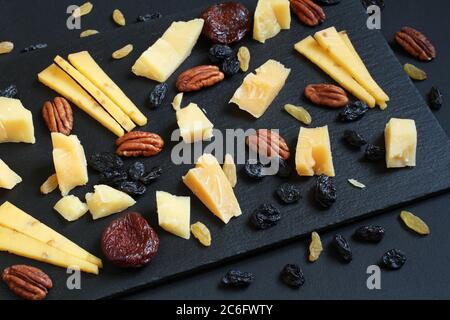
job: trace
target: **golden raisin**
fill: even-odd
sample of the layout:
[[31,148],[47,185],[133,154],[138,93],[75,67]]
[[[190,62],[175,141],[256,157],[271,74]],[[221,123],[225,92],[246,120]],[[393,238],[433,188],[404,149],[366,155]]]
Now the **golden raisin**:
[[129,44],[123,47],[124,48],[119,49],[114,52],[113,51],[112,57],[115,59],[121,59],[129,55],[133,50],[133,45],[131,44]]
[[57,176],[58,175],[54,174],[48,178],[41,186],[40,188],[40,192],[45,195],[46,195],[52,192],[57,188],[58,188],[58,183]]
[[312,120],[311,116],[306,109],[300,106],[295,106],[291,104],[285,104],[284,109],[293,117],[306,125],[307,125],[311,124]]
[[309,252],[310,252],[309,256],[309,260],[310,262],[314,262],[318,260],[323,249],[321,239],[318,233],[314,231],[314,232],[311,233],[311,242],[309,248]]
[[247,47],[243,46],[238,50],[238,52],[237,56],[240,63],[240,67],[243,72],[244,72],[248,71],[249,67],[250,59],[251,58],[249,49]]
[[112,14],[113,20],[116,24],[120,26],[124,26],[126,25],[126,21],[124,16],[122,12],[118,9],[115,9]]
[[206,246],[210,246],[211,244],[211,235],[209,230],[204,224],[200,222],[197,222],[191,225],[191,231],[195,238],[197,238],[202,245]]
[[76,18],[89,14],[92,10],[93,9],[93,5],[91,2],[87,2],[85,3],[73,11],[72,16]]
[[0,54],[4,54],[9,53],[14,49],[14,44],[12,42],[6,41],[2,41],[4,42],[0,42]]
[[400,216],[400,217],[403,221],[407,227],[421,235],[428,235],[430,232],[430,230],[426,223],[421,219],[410,212],[406,211],[401,211]]
[[80,33],[80,38],[82,38],[94,35],[100,33],[97,30],[89,29],[87,30],[86,30]]

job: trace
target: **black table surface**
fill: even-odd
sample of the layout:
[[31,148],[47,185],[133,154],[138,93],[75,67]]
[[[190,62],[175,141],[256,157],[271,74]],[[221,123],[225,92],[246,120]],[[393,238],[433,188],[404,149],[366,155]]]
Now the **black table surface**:
[[[450,299],[450,244],[449,240],[450,218],[448,207],[450,194],[445,194],[419,202],[404,208],[423,217],[431,229],[431,236],[419,237],[406,230],[399,221],[398,210],[330,231],[321,236],[326,249],[334,233],[341,233],[349,238],[357,226],[364,224],[376,224],[384,226],[387,232],[385,239],[378,245],[366,245],[353,242],[354,260],[350,265],[341,264],[327,249],[317,263],[309,264],[306,259],[309,240],[296,241],[284,246],[212,269],[125,296],[126,299]],[[428,71],[428,80],[415,84],[425,98],[431,86],[438,86],[447,97],[450,92],[450,78],[448,74],[450,67],[450,48],[448,44],[450,25],[447,14],[450,9],[450,3],[442,0],[386,0],[386,7],[381,16],[381,31],[390,44],[395,32],[405,25],[410,25],[424,32],[437,48],[437,59],[430,63],[421,63],[411,59],[394,45],[394,49],[400,61],[413,63]],[[19,54],[20,49],[34,43],[44,42],[55,48],[62,47],[72,39],[78,38],[80,30],[68,30],[66,26],[66,7],[77,1],[69,0],[14,1],[0,0],[0,41],[9,40],[15,43],[16,49],[10,56]],[[207,5],[215,1],[201,0],[180,1],[172,0],[159,1],[141,0],[96,0],[92,13],[82,19],[82,29],[95,29],[105,32],[117,28],[111,20],[111,11],[119,7],[131,23],[140,14],[158,12],[167,15]],[[376,264],[382,253],[391,248],[401,248],[408,256],[408,262],[399,272],[381,272],[381,290],[368,290],[366,283],[368,276],[366,270],[369,265]],[[222,289],[219,285],[220,277],[230,269],[238,269],[254,272],[256,279],[255,283],[247,289],[239,291]],[[296,263],[301,265],[305,273],[306,283],[300,290],[291,290],[283,285],[278,279],[280,269],[287,263]],[[450,113],[446,102],[443,108],[434,114],[446,132],[450,134]],[[0,57],[0,73],[2,63],[7,63],[9,57]]]

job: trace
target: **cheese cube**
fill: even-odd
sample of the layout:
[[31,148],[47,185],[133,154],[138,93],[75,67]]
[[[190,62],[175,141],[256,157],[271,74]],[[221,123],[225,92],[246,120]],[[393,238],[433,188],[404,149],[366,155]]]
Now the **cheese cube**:
[[57,202],[54,207],[54,211],[55,210],[68,221],[74,221],[78,219],[88,212],[88,207],[85,203],[81,202],[79,198],[73,195],[69,195],[64,197]]
[[0,159],[0,188],[2,188],[10,190],[14,188],[18,183],[22,182],[22,178],[18,175],[12,170],[9,167],[4,161]]
[[385,130],[386,161],[387,168],[392,168],[411,167],[416,165],[417,132],[416,130],[415,121],[410,119],[405,119],[391,118],[387,124]]
[[180,134],[183,139],[185,143],[191,143],[197,141],[209,139],[213,136],[213,125],[206,116],[196,103],[190,103],[189,105],[177,111],[176,114],[177,122],[180,130]]
[[228,223],[231,218],[239,216],[242,213],[232,187],[230,183],[215,157],[210,154],[203,154],[197,161],[196,167],[189,170],[187,174],[183,177],[183,181],[186,185],[202,202],[210,211],[225,223]]
[[239,108],[248,112],[256,118],[261,117],[276,97],[283,87],[290,72],[290,69],[285,68],[282,64],[274,60],[269,60],[258,68],[256,70],[256,74],[250,73],[245,77],[241,86],[236,91],[230,101],[230,103],[234,103],[239,106]]
[[296,169],[299,176],[311,176],[324,174],[331,177],[335,176],[335,173],[333,165],[328,126],[313,128],[306,128],[302,127],[299,132],[298,140],[296,150],[296,158],[295,156]]
[[143,76],[156,81],[163,82],[167,80],[172,74],[184,61],[190,54],[200,35],[203,27],[204,19],[194,19],[186,22],[173,22],[163,35],[150,47],[142,54],[132,67],[132,72],[139,76]]
[[33,119],[30,111],[24,108],[20,100],[4,97],[0,97],[0,143],[10,142],[19,143],[17,142],[35,143]]
[[95,192],[86,194],[86,200],[88,208],[91,213],[94,220],[101,218],[123,211],[132,206],[137,202],[134,199],[125,193],[106,185],[94,185]]
[[190,239],[190,197],[175,196],[163,191],[157,191],[156,194],[157,209],[159,225],[161,227],[165,230],[175,235],[185,239]]
[[73,135],[69,136],[59,133],[53,133],[51,134],[53,146],[53,158],[57,179],[62,196],[66,196],[71,190],[78,186],[82,186],[88,183],[88,179],[87,164],[84,150],[77,136]]
[[279,33],[281,29],[289,29],[291,20],[290,11],[290,4],[288,0],[259,0],[256,7],[254,17],[254,21],[253,38],[263,44],[266,40],[275,36]]

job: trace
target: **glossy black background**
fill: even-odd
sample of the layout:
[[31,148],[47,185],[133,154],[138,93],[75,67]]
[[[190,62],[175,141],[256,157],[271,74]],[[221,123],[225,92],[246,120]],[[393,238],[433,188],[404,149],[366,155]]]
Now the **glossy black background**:
[[[216,298],[221,299],[270,298],[277,299],[344,298],[450,298],[449,270],[450,266],[449,235],[450,219],[448,212],[449,195],[443,195],[406,208],[423,216],[431,227],[432,235],[426,238],[419,238],[405,230],[398,221],[398,210],[364,221],[364,223],[376,223],[386,227],[388,234],[380,246],[353,244],[355,262],[349,265],[343,265],[326,252],[317,264],[310,265],[305,260],[308,241],[301,241],[248,258],[244,260],[169,283],[128,296],[129,298],[166,299]],[[382,31],[389,43],[397,30],[404,25],[414,26],[423,31],[437,47],[438,57],[435,62],[422,64],[408,58],[400,50],[396,51],[401,62],[412,62],[423,67],[428,73],[430,79],[416,85],[424,96],[432,85],[438,85],[445,95],[449,93],[450,49],[448,43],[450,26],[447,15],[450,5],[444,1],[435,0],[421,1],[392,0],[386,2],[386,8],[382,14]],[[69,32],[65,27],[65,8],[74,1],[61,0],[15,1],[0,1],[0,40],[13,39],[18,49],[36,42],[46,42],[50,45],[56,47],[78,37],[78,31]],[[148,12],[159,11],[164,14],[171,14],[207,4],[212,1],[136,1],[94,1],[95,11],[85,18],[83,27],[107,31],[116,28],[110,18],[111,10],[119,7],[129,18]],[[366,287],[366,266],[377,262],[376,258],[386,250],[397,246],[409,254],[410,260],[400,272],[382,272],[382,291],[369,291]],[[245,291],[230,291],[219,288],[218,283],[221,276],[232,267],[254,272],[258,280]],[[284,263],[298,262],[304,269],[308,284],[298,291],[288,289],[278,281],[278,273]],[[445,104],[443,109],[435,114],[446,131],[450,132],[450,115]],[[336,231],[350,237],[356,226],[352,225],[323,234],[323,241],[326,245]]]

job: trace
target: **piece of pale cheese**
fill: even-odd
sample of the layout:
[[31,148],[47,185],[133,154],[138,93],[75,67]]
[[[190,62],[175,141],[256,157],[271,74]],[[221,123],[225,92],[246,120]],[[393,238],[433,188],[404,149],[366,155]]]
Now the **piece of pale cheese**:
[[195,194],[210,211],[225,223],[228,223],[232,217],[236,217],[242,214],[240,207],[231,185],[215,157],[210,154],[204,154],[197,160],[196,167],[189,170],[187,174],[183,177],[183,181],[188,188]]
[[265,43],[266,40],[274,37],[280,32],[281,28],[280,24],[278,22],[277,16],[269,0],[259,0],[256,7],[254,17],[253,35],[253,39],[262,43]]
[[290,73],[290,69],[286,68],[282,64],[277,61],[271,59],[256,69],[256,74],[250,73],[245,77],[242,84],[235,92],[229,103],[237,104],[239,108],[248,112],[256,118],[261,117],[282,89]]
[[294,45],[295,49],[316,65],[326,73],[345,89],[355,96],[355,97],[364,102],[370,107],[374,107],[376,102],[374,97],[355,80],[347,71],[347,70],[337,64],[317,42],[312,36],[309,36]]
[[274,13],[277,19],[277,21],[281,29],[290,29],[291,20],[290,7],[290,1],[288,0],[265,0],[270,2]]
[[63,134],[54,132],[51,135],[53,147],[53,160],[59,186],[62,196],[66,196],[70,191],[76,187],[86,185],[88,181],[87,163],[84,150],[77,136],[75,135],[67,136]]
[[76,69],[60,56],[56,56],[54,60],[55,63],[75,80],[80,85],[99,103],[100,103],[109,114],[128,132],[134,129],[136,126],[132,120],[106,95],[95,85],[86,77]]
[[26,235],[17,231],[0,226],[0,251],[5,251],[20,256],[42,262],[65,268],[69,268],[78,269],[84,272],[90,273],[98,275],[99,271],[99,267],[91,262],[84,260],[78,258]]
[[156,191],[156,197],[159,226],[165,230],[175,235],[185,239],[190,239],[190,197],[176,196],[166,192],[160,191]]
[[89,262],[99,267],[102,267],[102,261],[52,229],[18,208],[9,202],[6,202],[0,206],[0,226],[17,231],[44,244],[48,245],[79,259]]
[[81,52],[70,54],[68,57],[69,62],[80,72],[109,97],[115,104],[121,108],[123,112],[129,116],[137,125],[142,126],[147,125],[147,118],[139,109],[120,88],[104,71],[97,63],[87,51],[81,51]]
[[9,142],[18,143],[22,142],[35,144],[34,128],[32,116],[32,113],[23,106],[20,100],[11,98],[0,97],[0,143],[4,143]]
[[354,54],[350,48],[347,45],[334,27],[331,27],[315,33],[314,38],[334,61],[348,71],[350,75],[378,101],[388,101],[389,97],[381,89],[373,79],[364,64],[354,60]]
[[181,21],[172,23],[171,25],[159,39],[142,54],[132,67],[132,72],[137,75],[145,77],[160,82],[166,81],[173,73],[185,60],[189,56],[201,33],[204,21],[203,19],[195,19],[185,22]]
[[172,102],[172,106],[174,110],[175,111],[179,111],[181,109],[181,105],[183,97],[184,92],[179,92],[174,98]]
[[0,188],[11,190],[18,184],[22,182],[22,178],[9,167],[4,161],[0,159]]
[[94,188],[95,192],[86,194],[86,199],[87,205],[92,216],[94,220],[108,216],[125,210],[134,205],[137,202],[127,194],[123,192],[106,185],[95,185]]
[[417,132],[414,119],[405,119],[391,118],[387,124],[385,130],[386,163],[387,168],[391,168],[412,167],[416,165]]
[[196,141],[206,140],[210,139],[213,135],[213,124],[209,120],[201,109],[194,103],[190,103],[189,105],[181,109],[176,112],[177,123],[179,127],[181,137],[185,143],[192,143]]
[[83,203],[78,197],[71,195],[64,197],[57,202],[54,207],[54,210],[58,212],[62,217],[71,222],[77,220],[89,211],[87,204]]
[[333,164],[330,139],[327,125],[322,127],[314,128],[309,128],[301,127],[299,132],[295,158],[296,170],[299,176],[310,176],[323,174],[331,177],[335,177],[335,173]]
[[80,108],[82,110],[116,135],[120,137],[124,135],[125,133],[122,127],[104,110],[102,106],[89,95],[85,90],[60,68],[56,64],[52,64],[44,70],[38,74],[39,81],[45,85],[58,93]]
[[230,183],[230,184],[233,188],[236,186],[237,182],[237,172],[235,163],[233,158],[230,154],[226,154],[222,168],[226,176]]

